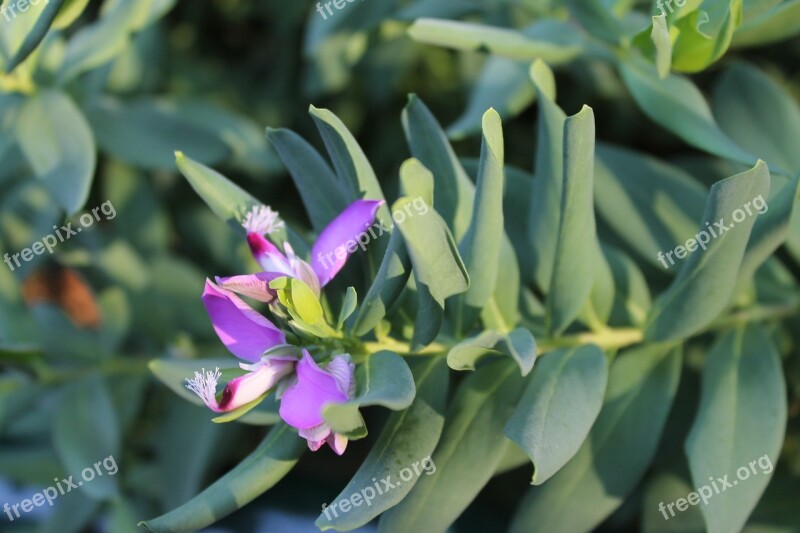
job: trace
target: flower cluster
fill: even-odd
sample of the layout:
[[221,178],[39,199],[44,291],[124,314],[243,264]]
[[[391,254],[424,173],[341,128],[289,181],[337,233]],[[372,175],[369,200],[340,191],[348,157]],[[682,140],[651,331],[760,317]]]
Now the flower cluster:
[[[316,297],[344,266],[348,257],[344,244],[372,223],[383,201],[359,200],[350,205],[324,229],[310,251],[311,263],[300,259],[288,243],[284,243],[282,251],[266,237],[283,226],[276,212],[265,206],[254,207],[243,220],[249,247],[262,272],[207,280],[202,300],[218,337],[231,353],[243,361],[239,366],[247,373],[230,380],[219,395],[216,388],[221,377],[219,370],[196,372],[193,379],[187,379],[187,387],[198,395],[209,408],[216,412],[229,412],[259,401],[274,389],[280,402],[279,414],[286,423],[298,430],[299,435],[307,440],[309,448],[315,451],[326,442],[340,456],[348,443],[347,437],[335,433],[326,425],[322,413],[327,404],[348,402],[355,394],[355,367],[349,354],[324,354],[325,364],[318,363],[304,347],[299,350],[281,350],[288,345],[286,334],[271,321],[248,305],[240,296],[269,304],[273,312],[280,314],[278,291],[271,286],[274,280],[285,277],[298,279],[308,286]],[[319,258],[336,257],[333,265],[323,264]]]

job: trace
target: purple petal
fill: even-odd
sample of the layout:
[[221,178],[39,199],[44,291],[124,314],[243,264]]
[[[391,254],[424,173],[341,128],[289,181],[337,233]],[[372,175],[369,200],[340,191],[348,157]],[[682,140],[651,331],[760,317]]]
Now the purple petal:
[[240,275],[228,277],[216,277],[216,282],[220,287],[265,303],[271,302],[276,296],[276,291],[269,288],[269,283],[273,280],[284,275],[283,273],[269,272],[262,272],[257,274],[247,275]]
[[[367,235],[366,240],[363,236],[361,242],[368,241],[369,236],[367,232],[374,219],[379,208],[385,201],[367,200],[357,200],[351,204],[328,225],[322,232],[311,250],[311,264],[319,279],[321,286],[325,286],[343,267],[346,262],[348,255],[347,247],[348,241],[358,243],[358,236],[363,233]],[[351,243],[349,248],[353,249],[354,245]]]
[[250,307],[237,296],[231,292],[217,286],[208,279],[202,299],[215,330],[220,339],[233,354],[242,359],[252,362],[259,361],[262,354],[268,349],[279,344],[286,344],[285,335],[268,320]]
[[286,360],[272,360],[268,358],[264,362],[253,365],[257,369],[243,376],[236,378],[229,382],[224,390],[218,406],[219,410],[225,412],[233,410],[254,401],[274,387],[279,380],[292,372],[296,360],[292,359]]
[[347,401],[348,396],[340,390],[336,379],[331,375],[320,368],[306,350],[304,356],[296,367],[297,381],[283,393],[279,411],[281,418],[288,424],[298,429],[309,429],[323,423],[322,408],[329,403],[341,403]]
[[325,424],[320,424],[320,425],[307,429],[302,429],[298,430],[299,436],[307,440],[308,446],[311,451],[317,451],[327,440],[331,433],[331,429]]

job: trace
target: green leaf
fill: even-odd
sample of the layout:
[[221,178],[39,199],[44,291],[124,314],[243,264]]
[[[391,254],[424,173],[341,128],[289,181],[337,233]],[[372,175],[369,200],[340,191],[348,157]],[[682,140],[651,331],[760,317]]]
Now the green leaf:
[[695,147],[724,158],[750,165],[754,164],[756,158],[739,146],[720,130],[703,95],[691,81],[679,75],[671,74],[664,79],[660,79],[654,66],[641,61],[620,62],[620,70],[623,80],[639,107],[650,119]]
[[455,154],[446,136],[433,115],[421,100],[412,94],[403,112],[402,119],[405,135],[413,156],[432,172],[435,183],[436,197],[433,206],[446,222],[456,239],[461,239],[469,226],[471,218],[471,211],[474,200],[474,186]]
[[140,28],[147,16],[153,0],[146,0],[137,2],[118,2],[105,12],[97,22],[84,27],[73,36],[68,43],[64,57],[59,73],[59,78],[62,83],[68,82],[84,72],[103,66],[121,54],[127,47],[134,33]]
[[600,411],[605,393],[608,372],[606,358],[602,350],[593,345],[585,345],[578,348],[560,350],[546,355],[537,366],[537,371],[527,386],[517,408],[505,427],[505,434],[528,454],[534,465],[533,484],[540,485],[552,477],[575,455],[586,438]]
[[395,231],[391,235],[387,249],[380,267],[370,288],[360,307],[353,329],[354,335],[363,336],[377,326],[400,296],[405,287],[411,272],[411,263],[401,231]]
[[800,138],[800,108],[794,98],[765,74],[752,66],[742,63],[735,63],[720,76],[714,89],[712,104],[721,128],[736,142],[742,146],[747,146],[749,150],[772,165],[776,165],[793,173],[800,171],[800,155],[791,139]]
[[[469,276],[461,258],[453,238],[444,221],[435,210],[430,209],[425,202],[425,211],[407,219],[398,226],[404,238],[411,261],[417,286],[417,292],[421,292],[420,301],[426,303],[426,307],[418,308],[413,344],[417,347],[426,345],[432,341],[438,332],[445,301],[449,297],[466,291],[469,287]],[[393,204],[392,213],[401,210],[419,200],[403,197]]]
[[[737,277],[737,287],[741,287],[749,281],[759,267],[772,256],[777,249],[786,242],[791,230],[792,219],[800,217],[797,206],[800,199],[800,175],[788,180],[784,186],[772,193],[768,202],[762,197],[759,203],[761,208],[754,224]],[[772,182],[776,181],[777,177],[772,177]]]
[[444,430],[432,458],[436,473],[419,478],[413,489],[405,499],[382,515],[378,531],[409,531],[444,532],[472,501],[491,478],[504,456],[509,442],[502,434],[502,429],[522,391],[523,380],[516,374],[516,367],[508,361],[497,361],[469,375],[459,388],[447,412]]
[[407,31],[414,41],[465,51],[483,51],[512,59],[529,60],[540,58],[544,61],[555,64],[568,62],[580,54],[582,47],[578,34],[566,25],[549,21],[538,32],[536,27],[530,28],[527,33],[479,24],[428,18],[422,18],[415,21]]
[[[363,151],[354,137],[340,119],[330,111],[325,109],[320,109],[310,106],[309,112],[314,120],[327,148],[337,175],[341,183],[348,192],[349,201],[365,198],[375,200],[384,200],[384,196],[374,171]],[[383,206],[378,215],[386,218],[388,214]]]
[[352,287],[348,287],[346,292],[344,301],[341,308],[337,324],[337,330],[341,330],[348,318],[350,317],[357,307],[357,291]]
[[[703,371],[702,394],[697,416],[686,443],[686,450],[695,487],[707,487],[711,497],[701,507],[709,533],[736,531],[743,527],[770,480],[773,469],[781,451],[787,419],[786,392],[780,357],[768,334],[760,326],[752,325],[723,335],[708,354]],[[725,476],[734,485],[710,494],[709,478],[716,479]]]
[[526,376],[532,370],[536,360],[537,348],[533,335],[525,328],[519,328],[507,334],[489,330],[461,342],[449,350],[447,357],[447,365],[454,370],[474,370],[477,361],[487,355],[505,355],[514,359],[520,368],[522,376]]
[[539,115],[537,126],[537,142],[535,168],[535,175],[532,183],[528,224],[530,228],[529,243],[531,251],[532,281],[545,295],[550,292],[558,240],[558,233],[552,229],[559,227],[563,186],[563,134],[566,115],[554,102],[556,87],[553,73],[543,61],[538,60],[532,65],[530,73],[537,92]]
[[36,177],[43,181],[60,206],[71,215],[83,206],[88,196],[95,169],[96,153],[95,143],[92,132],[84,117],[69,97],[59,91],[44,91],[27,100],[18,114],[16,129],[17,140]]
[[624,30],[621,23],[608,8],[605,3],[599,0],[569,0],[567,3],[571,15],[590,33],[595,37],[612,45],[618,45],[624,37]]
[[666,14],[652,17],[652,28],[650,36],[654,46],[655,52],[655,64],[660,78],[665,78],[670,72],[672,61],[672,45],[670,37],[670,32],[666,20]]
[[355,431],[360,431],[360,426],[363,422],[359,414],[359,408],[368,406],[379,405],[394,410],[405,410],[413,401],[415,394],[414,379],[408,366],[403,358],[392,352],[384,350],[371,355],[364,363],[358,366],[356,373],[357,392],[354,398],[345,403],[327,405],[323,410],[325,420],[335,432],[349,435]]
[[[753,200],[759,197],[769,197],[770,176],[765,163],[760,160],[754,168],[716,183],[711,189],[696,242],[700,240],[701,232],[710,240],[705,249],[695,248],[666,292],[661,295],[651,309],[645,329],[645,338],[656,341],[683,339],[700,331],[717,317],[728,304],[734,292],[736,279],[756,217],[746,215],[742,221],[733,221],[736,209],[744,213],[745,204],[752,205]],[[728,229],[723,231],[718,225],[720,221]]]
[[658,252],[672,249],[675,245],[695,235],[698,221],[703,213],[707,191],[703,185],[685,172],[649,156],[618,147],[600,143],[597,148],[594,197],[596,209],[601,217],[620,239],[648,263],[662,270],[664,266],[658,259]]
[[499,265],[493,294],[481,313],[481,320],[485,328],[493,329],[503,332],[509,332],[520,320],[519,306],[521,278],[520,273],[520,264],[515,253],[513,245],[509,236],[503,233],[501,241]]
[[[254,206],[262,204],[245,191],[221,174],[179,152],[175,154],[178,168],[196,192],[219,218],[226,222],[234,231],[243,236],[245,232],[241,225],[246,214]],[[299,255],[309,250],[307,244],[294,232],[287,225],[286,229],[279,229],[270,234],[270,239],[275,241],[279,245],[288,240]]]
[[152,531],[159,532],[188,531],[198,530],[211,525],[250,502],[278,483],[294,466],[307,447],[306,442],[285,424],[281,423],[273,428],[261,444],[245,459],[225,475],[184,505],[160,517],[145,521],[138,524]]
[[[121,462],[120,430],[110,394],[104,380],[99,375],[73,382],[65,389],[59,401],[53,431],[54,446],[67,472],[79,474],[86,468],[92,470],[95,462],[112,457]],[[96,478],[82,484],[83,493],[93,499],[103,501],[117,496],[119,492],[117,478],[109,474],[104,475],[98,474]]]
[[496,109],[501,117],[515,117],[534,101],[535,94],[528,75],[529,64],[525,62],[512,60],[497,56],[491,56],[487,60],[471,91],[467,108],[457,120],[447,128],[448,135],[454,139],[461,139],[480,131],[484,113],[490,108]]
[[[193,124],[188,113],[184,116],[176,102],[148,99],[126,102],[108,98],[90,103],[86,108],[87,116],[98,136],[98,142],[104,151],[126,162],[149,169],[172,169],[174,164],[174,153],[179,151],[204,164],[211,165],[220,163],[231,155],[232,151],[214,129]],[[119,128],[119,124],[126,124],[126,128]]]
[[584,106],[581,112],[566,119],[564,126],[564,143],[563,188],[561,202],[561,214],[550,295],[547,301],[549,330],[558,333],[564,331],[576,317],[589,298],[594,280],[597,248],[586,243],[592,240],[596,242],[595,223],[592,194],[594,151],[594,117],[591,108]]
[[532,530],[551,531],[591,531],[618,508],[643,477],[655,454],[680,379],[681,363],[680,349],[662,345],[646,344],[625,352],[617,357],[610,369],[605,400],[599,416],[577,454],[554,476],[544,485],[528,489],[517,509],[510,528],[511,533],[526,533]]
[[610,319],[611,324],[643,326],[652,303],[650,292],[646,279],[637,265],[630,257],[615,249],[607,247],[604,249],[614,280],[615,291],[614,298],[614,305]]
[[643,533],[679,533],[693,531],[705,531],[702,514],[698,508],[691,506],[674,516],[667,515],[669,521],[665,520],[665,516],[659,510],[659,506],[685,497],[694,490],[687,479],[672,473],[662,473],[657,475],[647,483],[642,508],[642,527]]
[[315,230],[321,232],[348,204],[343,190],[335,175],[323,158],[309,143],[291,130],[267,128],[267,138],[274,147],[292,177]]
[[[322,530],[332,529],[346,531],[361,527],[386,510],[403,500],[424,471],[429,476],[436,467],[435,463],[426,463],[419,468],[420,461],[430,457],[439,439],[444,423],[444,410],[449,378],[448,370],[440,358],[427,358],[412,362],[412,372],[415,378],[417,395],[409,408],[392,414],[377,441],[355,475],[332,503],[351,498],[355,494],[361,494],[367,505],[353,506],[349,512],[339,514],[334,507],[319,515],[315,525]],[[376,480],[388,479],[393,483],[398,479],[403,468],[416,468],[421,471],[407,483],[399,483],[395,489],[379,494],[372,488]],[[367,495],[371,493],[374,499],[368,500]]]
[[719,59],[727,50],[730,45],[734,32],[741,22],[742,14],[742,0],[704,0],[697,9],[675,21],[674,25],[677,29],[677,37],[673,49],[673,68],[686,72],[697,72],[702,70]]
[[[736,47],[757,46],[777,42],[791,37],[800,33],[800,0],[790,0],[778,4],[753,18],[745,19],[734,35],[732,46]],[[747,16],[747,8],[744,15]]]
[[26,36],[22,44],[6,67],[6,73],[10,73],[19,65],[36,49],[46,36],[65,0],[48,0],[44,8],[30,31]]
[[90,0],[65,0],[63,7],[58,13],[53,25],[53,29],[63,29],[72,25],[86,9]]
[[459,246],[459,250],[470,278],[470,285],[467,291],[455,301],[457,319],[456,328],[469,328],[493,295],[497,279],[504,224],[503,214],[504,164],[504,147],[502,127],[499,115],[491,109],[484,114],[481,159],[478,175],[472,221]]

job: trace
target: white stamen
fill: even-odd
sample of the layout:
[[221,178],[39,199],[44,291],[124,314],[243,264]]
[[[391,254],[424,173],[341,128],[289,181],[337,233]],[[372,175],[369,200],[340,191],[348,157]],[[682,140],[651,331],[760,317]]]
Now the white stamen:
[[200,397],[206,405],[210,407],[216,405],[216,387],[221,375],[218,367],[213,371],[207,371],[203,368],[200,372],[195,371],[193,379],[186,378],[186,387]]
[[258,205],[252,208],[246,215],[242,225],[249,233],[256,233],[264,236],[284,227],[284,222],[278,219],[279,214],[268,206]]

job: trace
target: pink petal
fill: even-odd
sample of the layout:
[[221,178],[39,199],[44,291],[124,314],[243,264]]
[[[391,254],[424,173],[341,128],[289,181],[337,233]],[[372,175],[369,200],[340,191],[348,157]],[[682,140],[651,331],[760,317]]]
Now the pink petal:
[[284,276],[283,274],[274,272],[262,272],[257,274],[247,275],[240,275],[228,277],[216,277],[216,282],[220,287],[265,303],[271,302],[276,296],[276,291],[269,288],[269,283],[278,277]]
[[336,454],[341,456],[344,453],[348,443],[348,438],[342,435],[331,432],[327,438],[327,443]]
[[365,233],[369,239],[368,230],[374,219],[379,208],[385,202],[372,200],[357,200],[351,204],[328,225],[321,233],[311,251],[311,264],[319,279],[321,286],[325,286],[344,266],[348,257],[347,245],[348,241],[357,242],[359,234]]
[[279,380],[293,371],[294,360],[272,360],[267,358],[261,364],[252,365],[258,369],[243,376],[236,378],[229,382],[224,390],[218,406],[219,410],[225,412],[233,410],[254,401],[274,387]]
[[309,429],[323,423],[322,408],[329,403],[341,403],[347,401],[348,396],[340,390],[336,379],[331,375],[320,368],[307,351],[304,351],[304,356],[296,367],[297,381],[283,393],[279,411],[281,418],[288,424],[299,429]]
[[220,339],[233,354],[242,359],[252,362],[258,361],[266,350],[278,344],[286,344],[285,335],[268,320],[250,307],[237,296],[231,292],[218,286],[207,279],[204,293],[202,299],[215,330]]
[[294,275],[288,260],[280,250],[259,233],[247,233],[247,241],[254,259],[257,261],[264,271],[271,272],[279,272],[285,275]]

